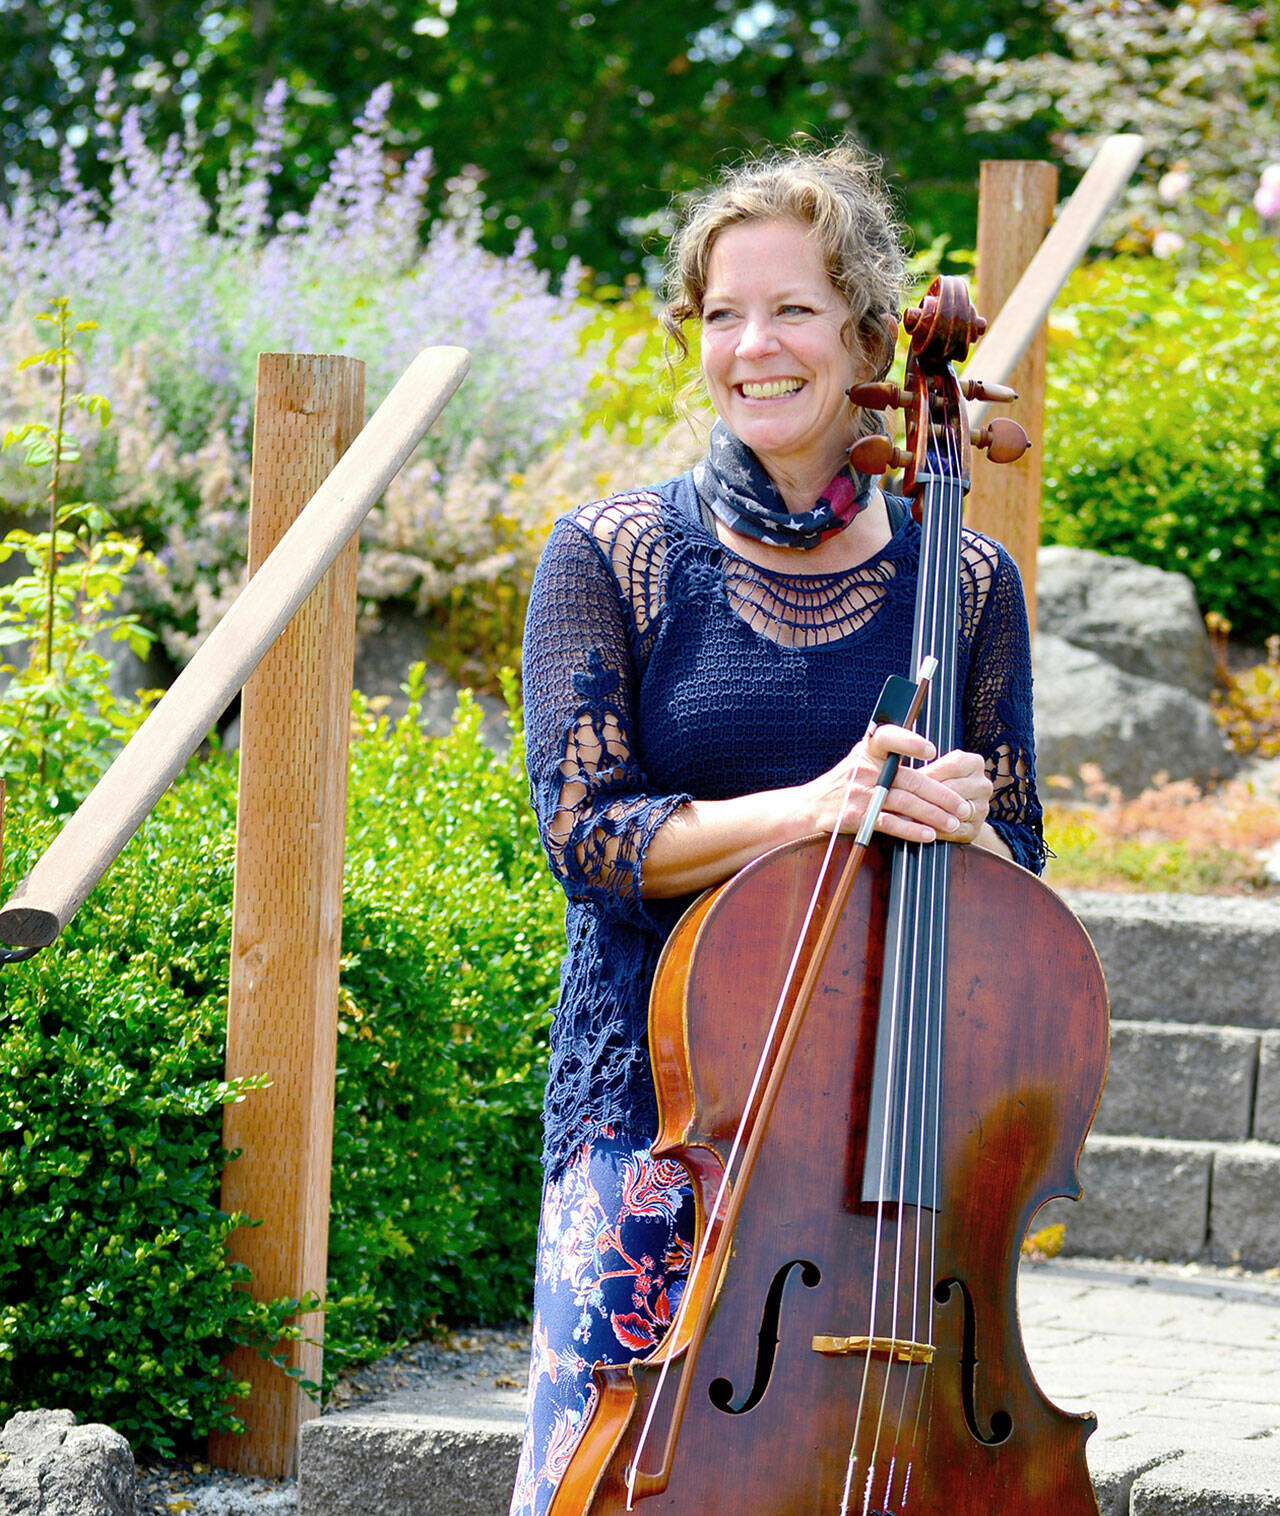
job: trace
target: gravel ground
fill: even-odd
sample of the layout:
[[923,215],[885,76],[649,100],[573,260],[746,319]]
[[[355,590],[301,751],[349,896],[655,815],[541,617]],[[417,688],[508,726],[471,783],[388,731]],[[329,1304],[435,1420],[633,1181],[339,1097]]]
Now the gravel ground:
[[[334,1411],[349,1409],[399,1391],[447,1386],[523,1388],[527,1381],[529,1343],[527,1327],[462,1329],[441,1339],[413,1343],[369,1365],[348,1372],[340,1378],[328,1409]],[[209,1468],[203,1461],[138,1461],[137,1516],[293,1516],[297,1506],[294,1481],[271,1481]]]

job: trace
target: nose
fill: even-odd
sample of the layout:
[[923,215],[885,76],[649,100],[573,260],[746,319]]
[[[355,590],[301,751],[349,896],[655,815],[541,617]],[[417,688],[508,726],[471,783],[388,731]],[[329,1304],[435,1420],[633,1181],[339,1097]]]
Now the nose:
[[772,322],[766,317],[748,317],[742,327],[736,351],[739,357],[750,359],[766,356],[776,350],[779,344]]

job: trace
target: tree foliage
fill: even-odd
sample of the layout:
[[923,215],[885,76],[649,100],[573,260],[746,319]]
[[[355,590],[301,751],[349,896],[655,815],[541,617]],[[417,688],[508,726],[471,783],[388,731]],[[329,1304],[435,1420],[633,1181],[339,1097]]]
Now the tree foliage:
[[[110,70],[129,98],[142,97],[150,137],[194,128],[203,141],[204,173],[214,181],[252,141],[252,122],[274,80],[286,80],[296,103],[285,151],[287,190],[301,203],[314,188],[375,85],[393,84],[392,136],[406,156],[425,142],[435,153],[434,203],[478,185],[484,197],[487,244],[503,250],[521,226],[532,229],[546,262],[562,266],[575,253],[609,277],[640,269],[646,233],[659,231],[671,195],[701,181],[717,162],[804,131],[825,137],[847,129],[883,156],[905,188],[908,215],[927,237],[947,226],[963,238],[971,232],[976,164],[994,143],[964,125],[965,90],[941,78],[933,65],[944,49],[968,56],[1032,53],[1050,39],[1039,2],[996,0],[979,9],[949,0],[888,5],[882,0],[792,0],[788,5],[722,0],[698,9],[641,0],[351,0],[317,6],[307,0],[0,0],[0,145],[10,166],[20,163],[45,183],[56,175],[59,135],[88,138],[93,129],[93,97]],[[1034,122],[1006,136],[1001,153],[1033,151],[1040,139]]]
[[1262,168],[1280,157],[1280,4],[1266,9],[1211,0],[1180,0],[1170,5],[1143,0],[1047,0],[1055,35],[1054,47],[1030,58],[993,60],[959,55],[941,60],[944,74],[978,87],[982,98],[968,110],[972,127],[994,133],[1034,119],[1049,127],[1054,150],[1073,168],[1084,168],[1108,133],[1137,132],[1145,138],[1145,153],[1121,217],[1112,221],[1111,236],[1132,251],[1146,248],[1161,227],[1187,234],[1213,230],[1225,208],[1250,200]]

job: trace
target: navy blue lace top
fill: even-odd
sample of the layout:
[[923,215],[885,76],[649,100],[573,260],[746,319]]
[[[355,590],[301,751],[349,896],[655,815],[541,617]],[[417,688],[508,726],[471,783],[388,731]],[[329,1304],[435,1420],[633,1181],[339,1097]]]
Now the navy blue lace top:
[[[657,1130],[646,1034],[648,993],[661,946],[690,899],[645,900],[641,889],[649,839],[689,799],[720,799],[808,781],[840,760],[862,736],[886,674],[908,672],[920,530],[895,501],[893,539],[851,572],[778,574],[737,557],[705,526],[691,475],[580,507],[555,523],[535,578],[525,631],[524,694],[530,788],[552,870],[565,889],[567,938],[544,1109],[544,1160],[554,1172],[580,1142],[608,1127],[642,1142]],[[1020,582],[1013,562],[998,544],[966,530],[962,552],[958,746],[984,755],[995,789],[988,818],[1020,863],[1039,872],[1045,859],[1034,773],[1028,628]]]

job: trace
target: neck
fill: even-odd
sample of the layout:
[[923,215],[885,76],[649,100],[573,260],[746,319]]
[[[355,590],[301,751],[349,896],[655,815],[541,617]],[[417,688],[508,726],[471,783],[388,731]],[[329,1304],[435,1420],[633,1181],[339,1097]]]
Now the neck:
[[849,460],[849,447],[834,447],[829,454],[816,459],[759,459],[791,515],[802,515],[811,510],[839,472]]
[[842,450],[832,458],[806,467],[793,468],[768,463],[764,465],[788,512],[793,515],[806,513],[812,510],[834,477],[848,460],[847,450]]
[[874,489],[867,507],[842,531],[815,547],[801,551],[794,548],[773,546],[742,535],[716,520],[714,528],[720,541],[740,558],[776,572],[790,574],[826,574],[846,571],[869,559],[885,547],[892,535],[882,491]]

